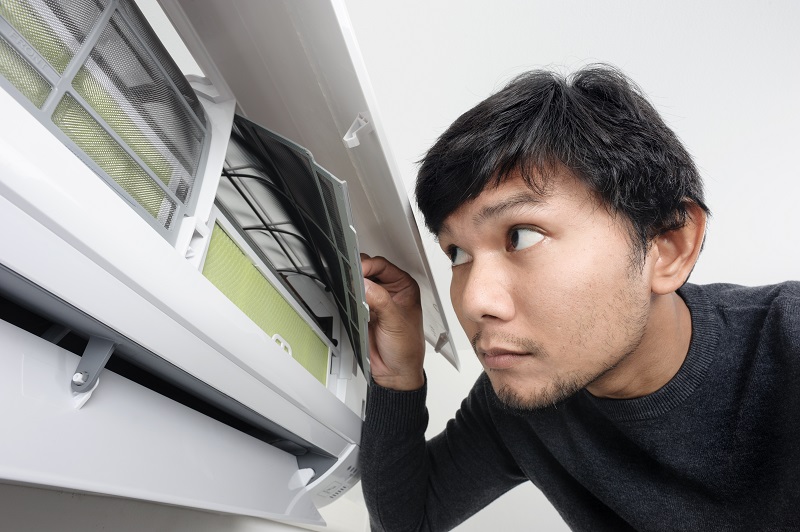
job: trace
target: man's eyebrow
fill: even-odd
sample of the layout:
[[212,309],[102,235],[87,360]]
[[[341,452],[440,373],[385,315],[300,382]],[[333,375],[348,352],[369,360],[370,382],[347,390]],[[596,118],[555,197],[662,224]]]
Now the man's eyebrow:
[[474,225],[479,225],[490,219],[499,217],[510,210],[523,205],[534,204],[543,204],[542,198],[529,191],[523,191],[509,197],[498,203],[486,206],[481,211],[474,215],[473,219]]
[[[473,224],[479,225],[492,218],[498,217],[512,209],[522,205],[535,204],[543,204],[545,200],[531,192],[524,191],[513,195],[496,204],[486,206],[478,213],[473,216]],[[443,223],[435,237],[437,241],[443,236],[449,235],[451,231],[447,223]]]

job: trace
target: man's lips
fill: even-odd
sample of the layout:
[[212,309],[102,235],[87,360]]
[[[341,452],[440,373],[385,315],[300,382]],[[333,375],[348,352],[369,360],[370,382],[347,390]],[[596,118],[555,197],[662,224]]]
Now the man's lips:
[[508,369],[519,363],[531,355],[530,353],[503,349],[501,348],[493,348],[485,350],[479,350],[484,364],[487,369]]

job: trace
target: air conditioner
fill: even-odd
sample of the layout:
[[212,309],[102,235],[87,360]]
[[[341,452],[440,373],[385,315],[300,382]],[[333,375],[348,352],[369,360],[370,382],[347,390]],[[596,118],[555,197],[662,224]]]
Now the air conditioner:
[[183,76],[135,3],[125,0],[0,0],[0,304],[0,363],[6,378],[0,389],[0,409],[6,429],[0,443],[0,481],[118,496],[299,523],[321,524],[318,508],[336,499],[358,481],[357,457],[368,375],[367,320],[358,251],[387,256],[415,276],[421,285],[427,340],[456,366],[457,361],[404,189],[386,145],[369,86],[341,1],[264,2],[164,0],[160,3],[206,76]]

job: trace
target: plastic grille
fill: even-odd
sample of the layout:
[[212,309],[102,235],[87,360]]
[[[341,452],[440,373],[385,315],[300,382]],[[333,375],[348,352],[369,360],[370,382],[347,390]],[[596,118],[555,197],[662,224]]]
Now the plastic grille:
[[0,36],[0,74],[4,77],[21,93],[37,107],[41,108],[52,89],[51,85],[14,49]]
[[158,67],[119,14],[115,14],[104,30],[98,43],[71,83],[74,88],[152,171],[184,204],[188,201],[203,148],[203,133]]
[[162,66],[168,76],[174,83],[184,98],[189,104],[197,117],[203,125],[207,125],[205,112],[197,96],[177,65],[159,40],[155,37],[155,33],[152,29],[143,15],[134,2],[122,2],[119,7],[127,16],[132,28],[140,38],[158,63]]
[[84,0],[1,0],[0,5],[0,15],[26,39],[57,72],[63,73],[70,61],[81,45],[108,1]]
[[329,363],[327,346],[307,323],[291,306],[219,225],[215,223],[203,269],[203,275],[210,281],[233,303],[270,337],[277,333],[292,347],[292,355],[307,371],[325,386]]
[[53,123],[58,127],[89,157],[141,206],[165,228],[170,228],[177,207],[166,193],[91,116],[74,98],[67,93],[58,104],[52,116]]

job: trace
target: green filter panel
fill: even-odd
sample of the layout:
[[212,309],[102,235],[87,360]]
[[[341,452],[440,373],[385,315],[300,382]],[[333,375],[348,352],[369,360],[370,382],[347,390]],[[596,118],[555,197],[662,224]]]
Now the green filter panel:
[[[21,93],[11,92],[19,100],[27,99],[50,116],[52,125],[42,113],[34,115],[48,127],[54,125],[61,131],[55,134],[130,203],[142,207],[136,211],[169,238],[176,222],[194,209],[192,194],[208,146],[205,114],[188,82],[171,59],[134,3],[126,0],[113,3],[109,0],[0,0],[0,75]],[[49,108],[51,100],[58,103],[54,110]]]
[[5,40],[0,37],[0,74],[5,78],[38,108],[41,108],[52,89],[51,85],[15,50],[5,41]]
[[[41,54],[56,71],[63,73],[80,44],[76,37],[81,35],[80,29],[86,32],[86,28],[69,27],[56,19],[48,5],[44,2],[35,7],[29,0],[2,0],[0,4],[0,15]],[[82,12],[78,18],[86,22],[89,29],[101,10],[92,2],[80,2],[73,7],[83,7]],[[94,13],[85,13],[86,7],[93,8]]]
[[161,141],[157,138],[149,138],[144,132],[144,128],[136,125],[131,117],[94,77],[87,67],[83,66],[75,76],[72,83],[73,87],[101,117],[142,160],[165,185],[169,186],[172,179],[173,167],[155,145]]
[[313,376],[325,386],[328,371],[329,351],[328,347],[302,317],[286,300],[217,223],[213,230],[202,274],[211,281],[221,292],[271,337],[277,333],[291,346],[293,357]]
[[149,50],[138,43],[137,35],[130,29],[121,14],[113,15],[87,60],[73,78],[71,86],[102,119],[162,182],[172,190],[181,202],[186,204],[203,149],[205,134],[192,116],[192,112],[149,54]]
[[161,222],[165,227],[169,228],[176,208],[175,204],[167,195],[152,179],[78,102],[67,93],[59,103],[52,116],[52,120],[63,132],[140,205],[152,216]]

